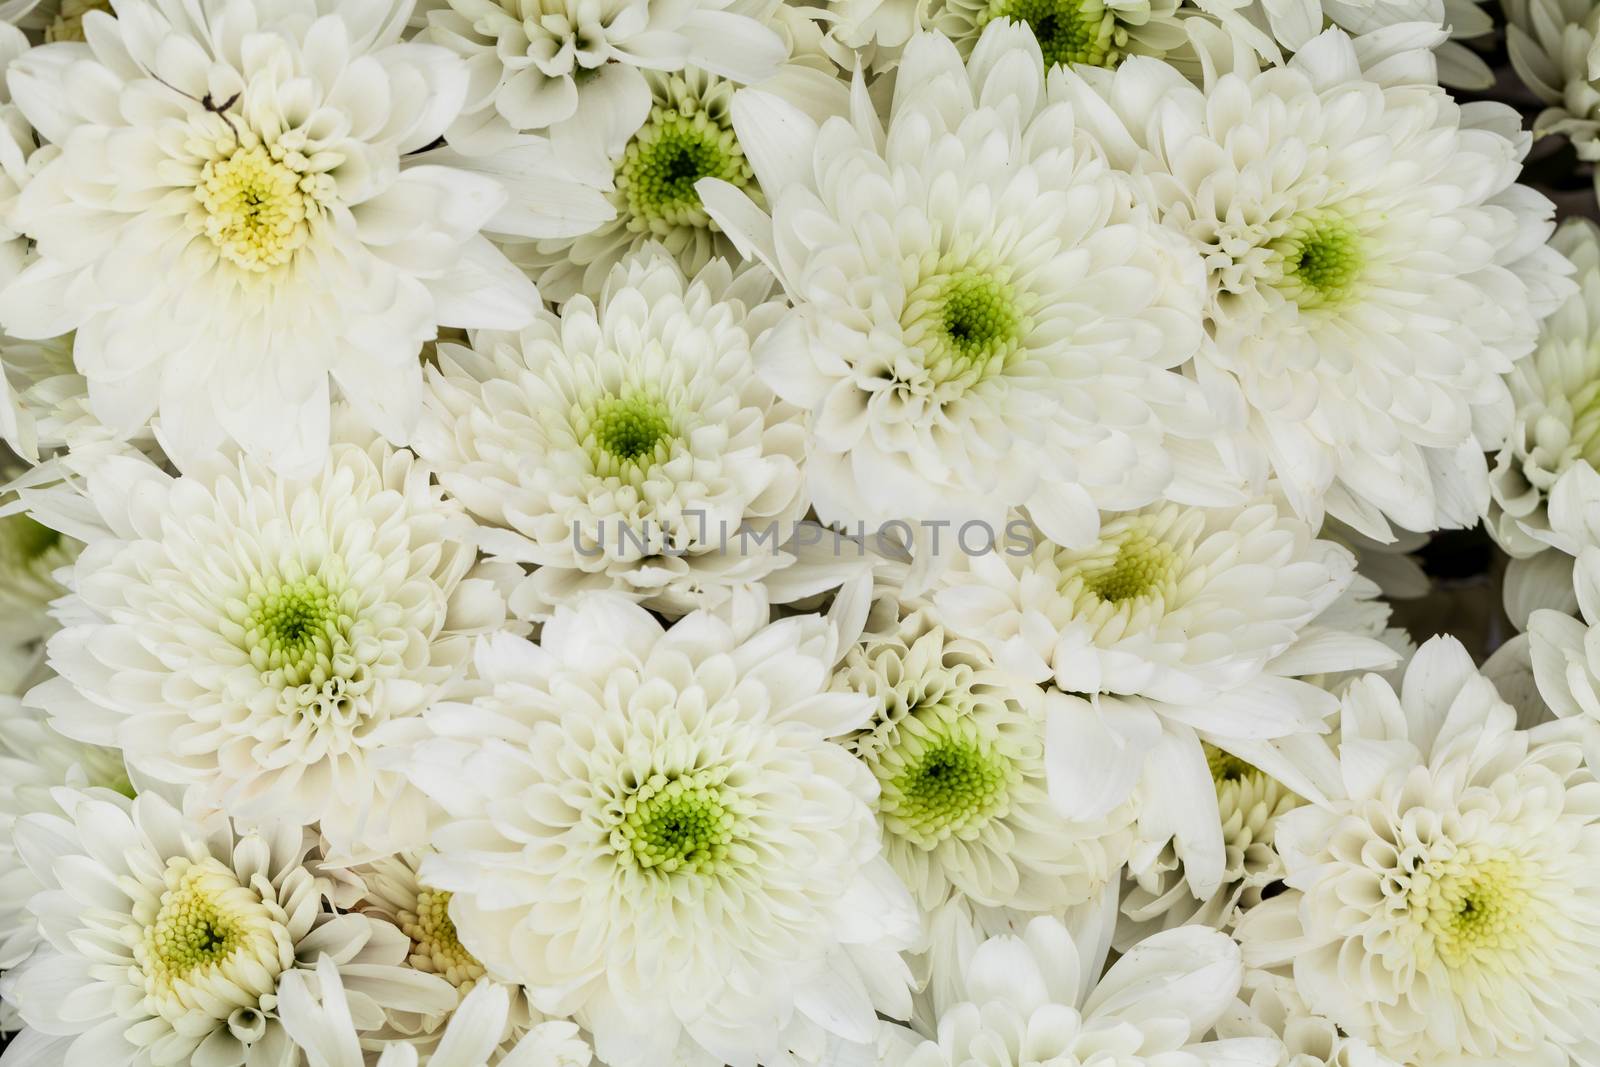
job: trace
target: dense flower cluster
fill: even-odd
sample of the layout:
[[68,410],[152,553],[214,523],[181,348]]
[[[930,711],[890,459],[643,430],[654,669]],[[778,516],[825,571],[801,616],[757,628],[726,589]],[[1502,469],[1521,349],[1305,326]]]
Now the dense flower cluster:
[[[1600,230],[1536,190],[1533,170],[1600,162],[1600,6],[1586,0],[661,0],[3,0],[0,31],[0,1066],[50,1067],[1600,1067]],[[1438,637],[1396,605],[1445,603],[1415,553],[1477,528],[1505,598],[1488,640],[1459,619]],[[1498,49],[1544,110],[1485,101]]]

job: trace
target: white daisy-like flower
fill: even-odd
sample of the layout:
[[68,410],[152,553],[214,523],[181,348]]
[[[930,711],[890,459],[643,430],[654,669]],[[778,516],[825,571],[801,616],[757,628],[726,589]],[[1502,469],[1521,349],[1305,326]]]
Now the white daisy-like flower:
[[1340,753],[1343,793],[1324,805],[1305,805],[1278,818],[1275,840],[1287,866],[1287,891],[1246,912],[1236,931],[1249,965],[1291,968],[1297,991],[1311,1010],[1404,1064],[1507,1062],[1548,1066],[1594,1062],[1600,1055],[1600,1037],[1584,1022],[1600,1013],[1600,981],[1592,962],[1600,941],[1600,784],[1584,764],[1583,742],[1570,722],[1517,730],[1515,714],[1454,638],[1436,638],[1423,646],[1407,668],[1399,693],[1374,674],[1348,687],[1342,704]]
[[[386,1044],[374,1067],[537,1067],[587,1067],[593,1060],[592,1050],[575,1025],[565,1021],[543,1022],[501,1055],[497,1035],[506,1029],[511,997],[507,988],[488,982],[473,989],[452,1014],[437,1046],[419,1055],[413,1045]],[[353,1024],[349,1002],[338,968],[332,958],[325,956],[316,962],[315,989],[306,972],[295,970],[285,975],[279,988],[281,1020],[292,1040],[305,1054],[309,1067],[369,1067],[361,1035]]]
[[306,868],[309,837],[299,826],[283,825],[258,832],[242,833],[222,815],[185,815],[156,793],[142,793],[131,801],[106,793],[57,792],[65,816],[34,813],[17,821],[18,852],[45,888],[29,902],[48,943],[0,981],[0,989],[29,1026],[4,1053],[6,1063],[90,1063],[110,1067],[274,1067],[293,1062],[293,1049],[276,1015],[279,982],[286,972],[311,966],[325,953],[340,962],[362,1027],[374,1026],[386,1008],[436,1009],[454,995],[446,982],[401,968],[406,939],[391,928],[358,915],[337,915],[323,905],[330,886]]
[[1507,0],[1505,11],[1507,22],[1507,45],[1512,66],[1523,82],[1547,107],[1535,120],[1535,131],[1566,136],[1582,160],[1600,160],[1600,7],[1588,0]]
[[501,185],[486,177],[442,166],[404,166],[403,157],[433,143],[458,113],[468,87],[467,65],[444,48],[399,41],[410,4],[367,0],[120,0],[116,18],[90,11],[91,44],[61,42],[33,49],[11,65],[8,78],[17,108],[60,151],[25,185],[9,223],[36,241],[36,259],[0,293],[0,323],[14,337],[45,340],[76,330],[74,359],[89,383],[91,408],[108,427],[128,434],[158,414],[163,446],[181,466],[203,462],[229,437],[282,470],[300,475],[321,465],[330,435],[330,379],[386,435],[403,442],[419,412],[421,372],[415,355],[440,325],[518,329],[538,305],[536,290],[478,231],[506,199]]
[[641,608],[614,594],[596,593],[556,612],[537,645],[504,635],[481,640],[475,660],[484,691],[470,704],[441,705],[428,715],[444,736],[419,748],[413,773],[450,814],[420,872],[428,883],[453,893],[448,910],[462,942],[495,977],[522,983],[536,1009],[575,1018],[592,1032],[597,1057],[614,1067],[668,1063],[746,1067],[816,1062],[830,1039],[865,1045],[877,1030],[876,1011],[903,1018],[909,1010],[909,975],[897,954],[919,936],[915,906],[884,861],[871,803],[876,787],[866,767],[828,739],[864,726],[873,710],[865,695],[827,692],[836,653],[834,631],[818,617],[798,617],[743,633],[704,612],[688,616],[667,631]]
[[1186,497],[1210,491],[1185,463],[1213,421],[1195,384],[1174,371],[1199,345],[1199,260],[1148,224],[1126,179],[1111,168],[1045,77],[1039,48],[1028,28],[1001,21],[988,28],[968,61],[940,34],[918,35],[899,68],[887,132],[863,94],[846,118],[817,123],[770,95],[747,89],[733,101],[734,125],[766,198],[766,210],[729,183],[705,180],[698,186],[711,214],[744,249],[772,267],[797,307],[756,348],[763,373],[779,395],[809,411],[809,479],[816,509],[825,522],[935,521],[959,524],[985,519],[997,530],[1007,507],[1026,502],[1045,531],[1074,544],[1094,539],[1096,507],[1135,508],[1168,493]]
[[1292,978],[1261,969],[1246,967],[1238,998],[1217,1021],[1215,1032],[1219,1038],[1280,1038],[1284,1047],[1276,1067],[1401,1067],[1365,1041],[1342,1033],[1332,1021],[1311,1011],[1295,989]]
[[1517,362],[1506,379],[1516,406],[1515,423],[1505,445],[1497,455],[1491,475],[1492,499],[1485,526],[1506,551],[1518,557],[1531,556],[1549,546],[1547,500],[1556,481],[1577,462],[1600,465],[1600,316],[1590,309],[1600,306],[1600,231],[1588,219],[1572,218],[1562,225],[1550,244],[1576,266],[1578,289],[1541,326],[1538,346],[1530,358]]
[[564,305],[559,316],[545,311],[520,335],[477,333],[472,348],[444,344],[428,376],[426,415],[415,446],[437,468],[440,483],[486,527],[482,543],[499,557],[536,567],[512,599],[518,616],[544,620],[556,606],[589,589],[616,589],[670,615],[718,604],[792,559],[778,550],[806,509],[803,423],[800,411],[777,399],[756,373],[751,344],[781,313],[768,272],[758,267],[737,272],[718,259],[690,279],[660,248],[651,248],[616,268],[595,301],[580,295]]
[[1118,932],[1118,945],[1130,945],[1159,930],[1194,922],[1226,931],[1232,927],[1240,913],[1260,902],[1266,889],[1283,877],[1284,868],[1273,842],[1278,817],[1306,802],[1277,780],[1241,759],[1211,745],[1205,745],[1206,762],[1214,783],[1225,856],[1219,889],[1203,899],[1196,897],[1187,882],[1177,840],[1168,841],[1151,856],[1136,861],[1130,871],[1120,907],[1125,920]]
[[1223,881],[1226,865],[1224,823],[1203,742],[1245,761],[1301,796],[1319,796],[1331,773],[1331,758],[1319,737],[1338,702],[1307,676],[1390,665],[1395,657],[1388,646],[1347,623],[1335,606],[1354,581],[1353,558],[1339,545],[1315,538],[1306,524],[1268,500],[1237,509],[1198,509],[1169,504],[1104,518],[1099,542],[1078,551],[1039,537],[1028,554],[1005,551],[955,559],[932,597],[949,629],[985,644],[1000,668],[1022,679],[1055,686],[1046,696],[1046,760],[1051,796],[1063,811],[1077,818],[1100,818],[1141,787],[1140,833],[1147,848],[1173,838],[1189,888],[1207,900]]
[[1130,950],[1096,981],[1106,946],[1076,942],[1066,926],[1051,916],[1032,920],[1018,935],[995,936],[978,945],[958,977],[959,1001],[938,1005],[937,1022],[922,1041],[886,1062],[909,1067],[1009,1067],[1026,1062],[1076,1067],[1115,1063],[1120,1067],[1158,1067],[1181,1064],[1196,1067],[1277,1067],[1280,1044],[1275,1038],[1255,1037],[1210,1042],[1203,1038],[1233,999],[1242,980],[1239,950],[1224,933],[1200,927],[1186,927],[1158,934]]
[[[17,819],[36,812],[59,813],[52,791],[61,786],[97,790],[109,790],[132,797],[133,787],[119,751],[82,744],[60,735],[37,713],[22,706],[17,696],[7,693],[0,695],[0,971],[15,966],[28,956],[39,942],[38,922],[26,906],[41,884],[18,855],[14,830]],[[0,1018],[0,1030],[12,1029],[4,1018]]]
[[[1221,27],[1231,36],[1250,40],[1251,27],[1264,26],[1272,41],[1286,53],[1299,52],[1318,34],[1332,24],[1355,36],[1401,24],[1418,23],[1444,27],[1450,37],[1433,43],[1439,83],[1454,88],[1481,91],[1493,86],[1493,73],[1475,46],[1491,43],[1496,21],[1482,6],[1483,0],[1196,0],[1199,7],[1219,17]],[[1275,49],[1254,48],[1261,57],[1278,63],[1283,59]]]
[[984,907],[1055,912],[1090,899],[1117,875],[1129,852],[1134,808],[1130,803],[1101,820],[1067,820],[1050,805],[1045,774],[1043,696],[1036,686],[1015,682],[997,668],[982,645],[950,635],[926,609],[909,613],[890,630],[869,634],[847,652],[834,678],[833,689],[872,696],[878,709],[867,725],[838,739],[870,768],[880,787],[876,806],[885,837],[885,856],[926,910],[940,905],[954,892]]
[[[760,32],[786,41],[779,49],[782,65],[773,64],[761,77],[729,78],[713,67],[692,64],[681,69],[649,71],[642,77],[639,110],[625,121],[613,116],[606,127],[587,124],[606,133],[604,152],[590,168],[570,163],[578,173],[606,190],[610,216],[539,241],[503,241],[507,254],[536,280],[545,299],[561,302],[578,293],[593,295],[617,261],[651,241],[666,247],[689,275],[701,270],[713,256],[737,261],[740,249],[709,214],[696,187],[703,177],[728,182],[760,203],[765,200],[732,121],[731,101],[741,82],[752,82],[764,92],[774,93],[818,121],[848,110],[848,91],[833,60],[823,55],[792,16],[801,11],[784,0],[738,0],[729,11],[752,25],[771,25]],[[562,152],[563,160],[584,159],[573,146]]]
[[430,482],[430,471],[406,451],[339,443],[318,475],[300,481],[282,478],[245,459],[175,480],[140,460],[107,458],[89,474],[86,491],[108,526],[80,555],[61,614],[69,622],[48,644],[50,663],[61,676],[33,692],[59,730],[83,741],[121,747],[131,765],[161,781],[193,784],[235,816],[317,823],[339,852],[380,854],[425,840],[431,808],[386,756],[427,734],[420,714],[469,656],[469,635],[505,625],[505,603],[491,578],[470,575],[477,556],[471,521]]
[[[412,969],[437,976],[451,983],[463,998],[485,981],[485,968],[461,943],[449,914],[450,893],[429,887],[417,873],[425,852],[411,851],[388,856],[351,869],[346,873],[361,885],[361,895],[350,904],[350,909],[382,919],[405,934],[411,942],[407,962]],[[455,1012],[425,1015],[390,1012],[384,1031],[361,1038],[369,1048],[380,1047],[394,1039],[426,1050],[444,1038],[447,1026]],[[542,1017],[531,1015],[525,998],[518,987],[508,987],[501,1027],[501,1043],[524,1033]]]
[[491,151],[514,141],[517,133],[546,132],[559,155],[603,161],[612,142],[626,141],[645,120],[651,106],[649,75],[693,68],[744,83],[769,77],[785,57],[783,39],[737,0],[695,0],[671,5],[640,0],[428,0],[426,39],[462,55],[472,75],[460,115],[446,134],[453,145],[468,152]]
[[1389,520],[1412,531],[1476,524],[1488,504],[1489,482],[1483,451],[1499,448],[1511,427],[1514,409],[1503,375],[1535,346],[1538,324],[1571,290],[1564,259],[1548,245],[1552,204],[1516,180],[1530,141],[1511,108],[1489,103],[1460,106],[1433,82],[1434,63],[1426,48],[1443,32],[1408,23],[1354,39],[1335,29],[1313,38],[1287,65],[1258,72],[1245,66],[1196,86],[1168,66],[1135,57],[1110,74],[1063,72],[1062,82],[1115,164],[1145,176],[1166,228],[1187,238],[1205,260],[1210,292],[1206,313],[1210,336],[1193,369],[1217,405],[1243,426],[1226,451],[1257,486],[1274,474],[1298,512],[1318,524],[1325,512],[1380,540],[1389,538]]

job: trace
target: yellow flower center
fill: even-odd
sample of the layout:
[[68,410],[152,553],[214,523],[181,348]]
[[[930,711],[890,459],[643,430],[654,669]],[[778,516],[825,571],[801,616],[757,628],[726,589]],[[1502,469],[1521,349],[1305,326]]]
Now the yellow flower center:
[[195,194],[203,212],[203,230],[226,260],[248,271],[262,274],[289,263],[295,252],[307,242],[316,205],[310,180],[277,158],[262,144],[235,147],[230,154],[205,164]]
[[1447,965],[1459,969],[1476,963],[1495,967],[1494,956],[1515,952],[1528,942],[1528,918],[1524,904],[1529,901],[1538,882],[1534,871],[1514,856],[1480,858],[1468,849],[1446,859],[1427,862],[1410,882],[1408,898],[1409,913],[1421,929],[1432,935],[1434,951]]
[[[288,943],[280,921],[253,891],[239,884],[236,874],[211,857],[198,863],[179,857],[169,859],[158,910],[145,924],[133,953],[144,975],[146,992],[157,997],[177,996],[184,1001],[193,999],[186,991],[238,969],[231,964],[235,957],[248,956],[264,978],[274,976],[291,963],[278,948]],[[231,1004],[221,1011],[225,1016],[233,1009]]]
[[448,911],[452,893],[422,888],[418,893],[415,912],[401,911],[397,917],[401,928],[415,945],[409,961],[416,969],[439,975],[459,987],[468,984],[485,974],[483,966],[461,943]]

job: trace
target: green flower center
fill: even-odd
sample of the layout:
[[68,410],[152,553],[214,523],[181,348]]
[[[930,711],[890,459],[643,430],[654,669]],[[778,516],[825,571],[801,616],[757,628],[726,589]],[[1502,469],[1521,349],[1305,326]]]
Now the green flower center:
[[658,773],[624,802],[621,820],[611,833],[612,845],[624,862],[657,873],[715,873],[725,870],[737,844],[741,822],[730,792],[713,771],[705,770],[669,778]]
[[880,783],[879,811],[888,832],[930,850],[951,837],[973,838],[987,822],[1008,812],[1009,792],[1020,773],[973,719],[938,705],[921,708],[901,724],[894,747],[881,752],[871,766]]
[[635,394],[627,397],[607,397],[596,407],[591,424],[596,443],[605,453],[619,461],[637,461],[651,457],[668,443],[673,436],[670,415],[665,405],[653,396]]
[[64,0],[57,15],[45,30],[46,43],[63,42],[82,42],[86,39],[82,22],[89,11],[100,11],[114,15],[110,0]]
[[1366,263],[1362,235],[1350,220],[1336,215],[1329,215],[1302,221],[1270,246],[1281,258],[1284,273],[1282,287],[1287,294],[1304,308],[1333,307],[1347,300],[1355,290]]
[[1251,764],[1231,754],[1209,744],[1203,744],[1204,749],[1211,775],[1216,783],[1236,782],[1258,776],[1262,773]]
[[179,857],[169,861],[165,890],[153,922],[145,926],[138,956],[148,980],[169,990],[174,982],[194,980],[198,971],[216,965],[240,949],[246,941],[245,913],[261,910],[258,900],[239,885],[236,877],[213,859],[197,865]]
[[1001,18],[1027,23],[1032,30],[1042,51],[1045,67],[1078,63],[1104,67],[1114,66],[1121,59],[1128,36],[1126,30],[1118,25],[1113,12],[1106,9],[1103,0],[994,0],[980,17],[976,29],[980,32],[988,22]]
[[345,635],[353,621],[343,608],[342,590],[331,589],[319,576],[311,575],[294,580],[257,581],[246,599],[245,646],[257,668],[264,673],[282,670],[289,685],[297,685],[313,680],[313,675],[330,672],[333,655],[345,645]]
[[1179,553],[1171,546],[1144,531],[1134,531],[1120,541],[1113,556],[1105,565],[1086,568],[1082,571],[1085,588],[1104,601],[1119,602],[1151,597],[1175,585],[1180,560]]
[[615,175],[616,190],[631,232],[664,235],[678,227],[710,228],[712,224],[702,205],[695,184],[703,178],[717,178],[741,188],[753,183],[754,175],[727,120],[716,117],[704,110],[657,105],[646,123],[627,145]]
[[1492,963],[1494,954],[1516,950],[1527,943],[1530,933],[1524,906],[1538,885],[1535,873],[1525,862],[1513,856],[1481,858],[1464,849],[1443,860],[1427,862],[1411,879],[1408,902],[1410,913],[1421,929],[1432,935],[1434,950],[1447,965],[1458,968],[1473,964]]
[[961,390],[996,376],[1021,357],[1022,343],[1032,328],[1026,302],[1009,280],[1009,271],[965,267],[944,271],[939,262],[909,291],[901,321],[905,343],[923,352],[923,367],[932,386],[951,386]]
[[481,964],[461,943],[448,909],[453,893],[422,888],[417,895],[416,911],[398,913],[399,926],[411,940],[414,946],[410,961],[419,970],[439,975],[459,986],[470,982],[486,973]]

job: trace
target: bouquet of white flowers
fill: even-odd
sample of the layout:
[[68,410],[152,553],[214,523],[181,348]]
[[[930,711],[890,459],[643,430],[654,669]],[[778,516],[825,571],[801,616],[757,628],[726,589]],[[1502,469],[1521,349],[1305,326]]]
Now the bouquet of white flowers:
[[5,0],[0,6],[0,1017],[9,1067],[1600,1067],[1600,237],[1592,173],[1600,154],[1598,0],[443,0]]

